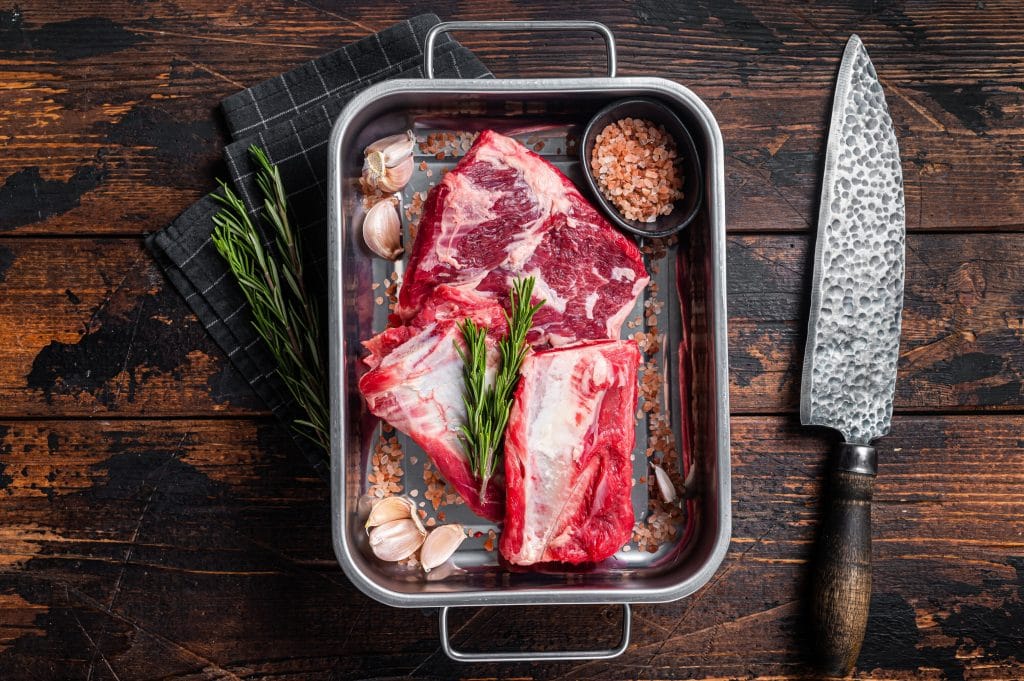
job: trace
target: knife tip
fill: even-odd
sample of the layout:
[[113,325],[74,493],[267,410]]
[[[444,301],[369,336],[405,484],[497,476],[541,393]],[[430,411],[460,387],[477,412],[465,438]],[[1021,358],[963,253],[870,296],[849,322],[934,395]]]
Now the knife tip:
[[859,36],[855,33],[850,35],[844,50],[842,61],[845,64],[849,64],[849,68],[852,68],[852,65],[860,54],[867,56],[867,52]]

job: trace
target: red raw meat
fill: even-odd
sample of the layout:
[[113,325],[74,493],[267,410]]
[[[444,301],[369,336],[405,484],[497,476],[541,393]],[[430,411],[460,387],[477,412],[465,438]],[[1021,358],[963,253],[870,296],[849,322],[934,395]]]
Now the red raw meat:
[[465,347],[458,324],[467,317],[477,324],[489,327],[489,366],[496,368],[498,361],[497,340],[505,334],[507,328],[502,309],[494,300],[473,292],[440,285],[423,303],[422,309],[406,326],[390,328],[363,343],[370,353],[365,361],[371,369],[359,380],[359,387],[371,412],[410,436],[429,456],[440,473],[459,493],[474,512],[483,517],[495,521],[501,520],[503,509],[503,485],[499,476],[489,482],[484,499],[480,498],[478,481],[470,470],[457,428],[467,418],[463,401],[462,361],[454,344]]
[[634,417],[637,400],[637,373],[640,355],[636,342],[605,340],[537,352],[525,359],[505,439],[506,504],[505,523],[500,540],[500,552],[511,563],[519,565],[554,562],[579,564],[598,562],[612,555],[630,539],[634,521],[631,499],[631,456],[635,440]]
[[536,315],[530,340],[534,347],[557,346],[585,339],[618,338],[620,328],[649,279],[641,255],[634,243],[614,229],[584,198],[573,184],[557,169],[513,139],[489,130],[482,132],[463,160],[428,194],[398,300],[397,317],[407,320],[415,316],[436,285],[445,284],[478,291],[505,303],[513,280],[532,275],[536,278],[534,296],[547,302]]

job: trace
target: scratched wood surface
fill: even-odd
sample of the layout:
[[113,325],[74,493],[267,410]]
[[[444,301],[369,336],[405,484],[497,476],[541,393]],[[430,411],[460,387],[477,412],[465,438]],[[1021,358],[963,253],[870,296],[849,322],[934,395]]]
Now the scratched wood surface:
[[[11,0],[0,11],[0,679],[361,679],[365,678],[690,679],[809,679],[800,610],[829,434],[801,428],[795,415],[808,292],[809,254],[832,85],[843,41],[854,30],[865,39],[885,86],[903,152],[909,225],[906,309],[893,434],[885,443],[876,494],[874,557],[876,581],[868,634],[856,677],[870,679],[1024,679],[1024,158],[1024,7],[1018,2],[770,2],[766,0],[597,2],[384,3],[289,0],[262,2]],[[425,10],[455,19],[597,18],[616,31],[621,73],[663,75],[694,88],[718,117],[726,143],[734,534],[727,560],[706,588],[682,602],[636,608],[634,644],[614,661],[549,665],[457,665],[439,651],[435,613],[387,609],[356,592],[338,569],[329,544],[327,492],[146,255],[140,236],[159,229],[212,186],[226,134],[215,109],[219,98],[391,23]],[[455,616],[456,641],[464,647],[596,644],[614,638],[618,609],[596,608],[470,610]],[[600,45],[585,36],[466,36],[460,38],[498,74],[597,75],[604,69]]]

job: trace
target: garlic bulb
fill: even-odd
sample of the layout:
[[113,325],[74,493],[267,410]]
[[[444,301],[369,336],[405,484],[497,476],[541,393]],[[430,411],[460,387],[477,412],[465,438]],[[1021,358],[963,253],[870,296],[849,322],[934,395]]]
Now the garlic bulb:
[[374,503],[365,523],[365,527],[368,531],[372,528],[394,520],[411,518],[415,510],[415,506],[410,498],[399,496],[394,496],[381,499]]
[[671,503],[676,500],[677,494],[674,486],[666,471],[661,467],[655,464],[651,464],[654,470],[656,482],[663,500],[667,503]]
[[423,543],[426,535],[417,524],[410,518],[404,518],[390,521],[373,528],[369,535],[369,542],[371,549],[376,556],[382,560],[392,562],[403,560],[414,554]]
[[446,562],[455,552],[466,538],[466,534],[462,526],[457,524],[449,524],[440,526],[430,532],[423,543],[420,555],[420,562],[426,573]]
[[397,199],[390,197],[382,200],[373,205],[367,212],[364,218],[362,233],[365,243],[373,252],[382,257],[391,260],[397,259],[403,252],[401,245],[401,218],[398,212]]
[[366,148],[364,154],[363,177],[368,185],[387,193],[397,192],[407,184],[412,175],[414,163],[413,156],[415,137],[410,130],[402,134],[390,136],[377,141]]

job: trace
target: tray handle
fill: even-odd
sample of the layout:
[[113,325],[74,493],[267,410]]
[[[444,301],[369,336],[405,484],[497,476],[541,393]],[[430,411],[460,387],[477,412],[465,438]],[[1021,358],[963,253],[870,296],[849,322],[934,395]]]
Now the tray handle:
[[579,31],[594,32],[601,35],[605,43],[607,51],[608,77],[616,77],[616,51],[614,35],[608,27],[598,22],[577,20],[553,21],[462,21],[442,22],[432,27],[426,35],[424,49],[424,68],[425,78],[434,79],[434,47],[437,37],[442,33],[457,30],[507,31]]
[[439,617],[439,632],[442,649],[449,658],[461,662],[489,662],[493,663],[516,662],[533,662],[576,661],[614,658],[622,654],[628,647],[631,635],[631,612],[629,604],[623,604],[623,628],[620,642],[612,648],[593,650],[569,651],[503,652],[464,652],[453,647],[449,637],[448,614],[450,607],[441,607]]

